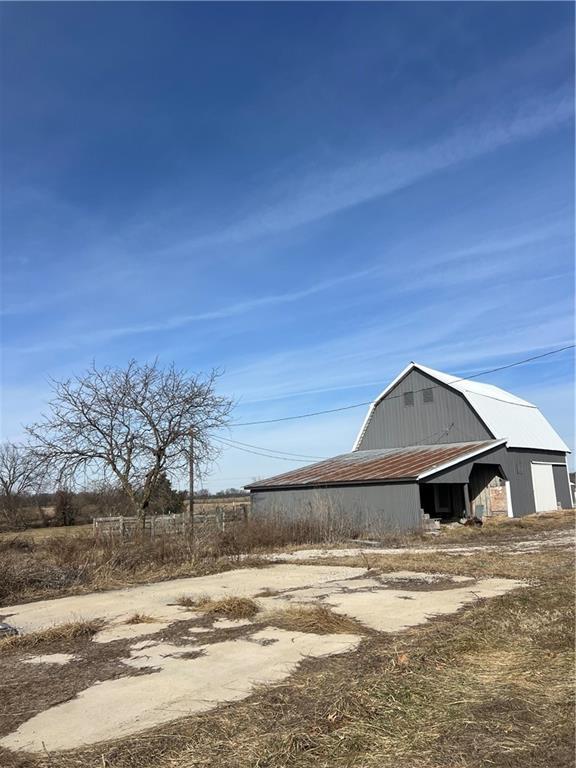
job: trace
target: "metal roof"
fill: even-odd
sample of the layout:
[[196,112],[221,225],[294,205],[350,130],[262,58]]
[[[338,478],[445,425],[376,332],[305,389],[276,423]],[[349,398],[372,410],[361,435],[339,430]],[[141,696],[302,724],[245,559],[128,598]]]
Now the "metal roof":
[[330,486],[382,481],[417,480],[419,476],[437,471],[502,445],[505,441],[491,440],[487,441],[405,447],[401,448],[355,451],[250,484],[246,488],[257,490],[266,488]]
[[495,386],[453,376],[413,362],[406,367],[376,399],[371,405],[354,447],[359,445],[373,413],[378,405],[395,386],[411,371],[416,369],[461,393],[492,434],[495,439],[506,439],[509,448],[526,448],[536,450],[548,450],[562,452],[570,452],[569,448],[535,405]]

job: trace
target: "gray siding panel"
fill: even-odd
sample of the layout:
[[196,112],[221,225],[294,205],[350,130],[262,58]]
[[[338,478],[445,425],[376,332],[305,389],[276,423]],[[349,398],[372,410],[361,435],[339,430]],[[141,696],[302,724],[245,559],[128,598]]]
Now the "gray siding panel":
[[510,482],[510,490],[514,517],[521,517],[525,515],[535,513],[535,503],[533,487],[531,466],[532,462],[544,462],[563,465],[554,468],[554,474],[557,499],[564,509],[572,506],[566,469],[566,459],[565,454],[557,452],[541,451],[533,451],[501,447],[481,456],[426,479],[430,483],[467,483],[473,464],[497,464],[501,466],[507,478]]
[[573,507],[573,501],[571,497],[571,492],[569,483],[567,470],[565,466],[555,466],[553,468],[556,496],[558,501],[565,510]]
[[[465,442],[489,439],[493,437],[466,401],[463,396],[418,371],[411,371],[386,397],[376,408],[358,448],[362,450],[442,443]],[[414,405],[405,405],[403,394],[410,391],[414,392]],[[425,402],[423,389],[433,388],[432,402]]]
[[[508,465],[504,469],[510,481],[512,503],[515,517],[520,517],[528,514],[532,514],[536,512],[531,467],[532,462],[544,462],[566,464],[566,454],[544,451],[533,451],[518,449],[508,449],[507,454]],[[557,485],[557,499],[564,506],[569,507],[568,500],[564,494],[559,495]],[[566,469],[563,465],[560,469],[564,473],[566,486],[568,485]],[[560,490],[563,490],[562,485],[559,481]]]
[[278,516],[283,519],[292,520],[303,519],[323,522],[332,529],[353,529],[362,534],[374,534],[418,530],[421,524],[419,486],[413,483],[361,486],[333,487],[329,488],[251,491],[252,516]]

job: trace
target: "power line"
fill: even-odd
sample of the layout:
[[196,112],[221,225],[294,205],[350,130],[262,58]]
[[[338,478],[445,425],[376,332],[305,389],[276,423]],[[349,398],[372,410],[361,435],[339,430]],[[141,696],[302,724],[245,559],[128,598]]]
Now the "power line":
[[486,370],[476,374],[459,379],[456,381],[461,381],[474,378],[503,370],[524,364],[571,349],[576,348],[576,344],[572,344],[551,351],[527,358],[517,362],[497,367],[492,369]]
[[291,420],[310,417],[318,415],[343,411],[363,406],[370,405],[372,401],[364,402],[342,407],[307,413],[298,415],[290,416],[267,420],[262,420],[250,422],[231,424],[230,427],[249,426],[263,424],[273,423]]
[[269,449],[265,447],[234,440],[230,438],[215,437],[215,439],[220,440],[234,446],[241,446],[258,450],[265,451],[277,454],[283,454],[287,456],[310,459],[317,459],[321,460],[329,457],[327,457],[288,452],[277,449]]
[[[361,407],[372,404],[373,400],[336,408],[323,410],[279,418],[231,424],[231,427],[249,426],[282,422],[290,420],[294,420],[332,413],[339,412]],[[576,344],[571,344],[558,349],[553,350],[512,363],[483,371],[469,376],[457,378],[450,382],[450,385],[492,373],[522,365],[540,359],[571,349],[575,348]],[[413,391],[416,393],[428,389],[441,388],[438,384]],[[403,397],[403,394],[387,396],[386,401]],[[488,398],[498,400],[499,398],[482,393],[474,393]]]
[[215,437],[214,439],[218,440],[231,448],[244,452],[267,458],[271,458],[281,460],[293,462],[297,462],[310,463],[310,458],[290,458],[286,456],[281,456],[270,453],[265,453],[238,446],[228,442],[224,439]]

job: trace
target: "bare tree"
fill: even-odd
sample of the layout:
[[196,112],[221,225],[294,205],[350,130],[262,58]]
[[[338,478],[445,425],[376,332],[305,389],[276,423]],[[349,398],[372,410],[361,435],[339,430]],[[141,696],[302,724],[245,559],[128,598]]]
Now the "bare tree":
[[25,527],[25,521],[22,512],[23,501],[27,495],[37,491],[43,474],[37,457],[25,446],[19,446],[13,443],[7,442],[0,444],[0,508],[6,521],[10,526]]
[[84,375],[62,381],[53,381],[53,396],[48,413],[41,422],[28,428],[34,450],[42,459],[57,467],[59,483],[68,486],[81,471],[95,478],[113,475],[125,493],[132,512],[144,519],[152,496],[163,473],[174,476],[182,472],[187,463],[191,435],[194,440],[194,462],[199,466],[212,459],[216,452],[210,432],[227,424],[232,405],[232,400],[216,394],[215,388],[219,373],[214,371],[207,375],[190,375],[172,366],[163,371],[157,363],[141,365],[132,360],[125,369],[91,367]]

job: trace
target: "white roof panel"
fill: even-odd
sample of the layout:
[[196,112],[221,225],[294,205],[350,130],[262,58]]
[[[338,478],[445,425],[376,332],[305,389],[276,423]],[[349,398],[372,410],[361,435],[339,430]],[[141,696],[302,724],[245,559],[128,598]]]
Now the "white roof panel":
[[569,448],[535,405],[495,386],[450,375],[412,362],[381,394],[372,405],[356,442],[357,446],[377,405],[402,378],[414,368],[460,392],[465,398],[496,439],[506,439],[509,447],[569,452]]

